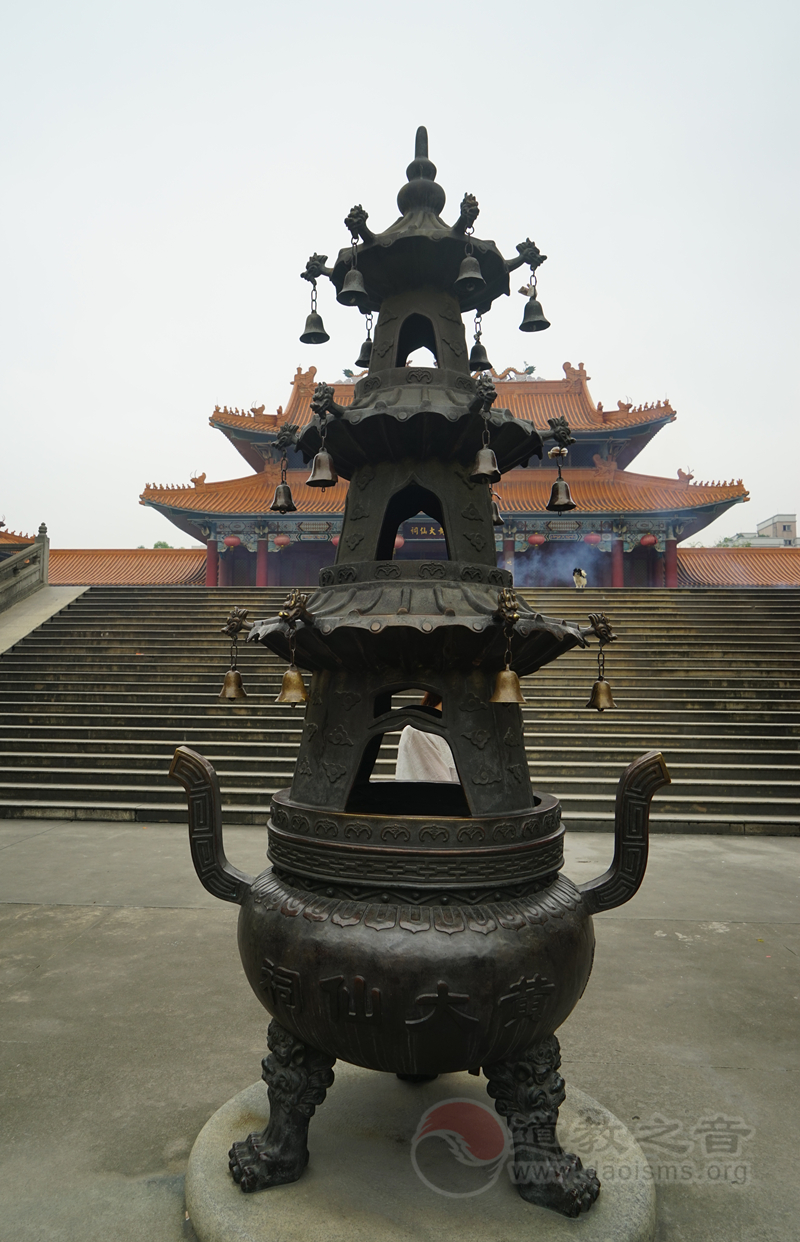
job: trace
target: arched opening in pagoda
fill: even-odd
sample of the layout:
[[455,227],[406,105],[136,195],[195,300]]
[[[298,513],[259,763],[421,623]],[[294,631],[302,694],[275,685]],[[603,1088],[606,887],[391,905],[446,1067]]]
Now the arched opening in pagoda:
[[397,550],[395,544],[401,525],[409,519],[418,517],[434,528],[435,536],[444,541],[444,559],[450,559],[450,547],[441,504],[437,495],[415,482],[409,484],[394,495],[387,505],[376,551],[376,560],[392,560]]
[[[421,350],[427,351],[431,356],[433,363],[438,366],[438,351],[435,330],[432,322],[428,317],[415,313],[407,317],[401,327],[398,337],[396,361],[395,366],[400,367],[406,366],[410,355]],[[414,361],[417,366],[432,365],[426,358],[417,357]]]
[[[366,743],[357,775],[345,807],[346,812],[389,816],[418,815],[430,816],[434,823],[437,816],[471,817],[471,811],[460,780],[396,779],[402,730],[397,729],[373,736]],[[429,727],[423,719],[417,732],[437,737],[440,752],[449,757],[449,762],[454,771],[456,765],[449,746],[439,731]],[[403,845],[402,839],[387,840],[383,843]],[[420,770],[424,776],[424,765]]]

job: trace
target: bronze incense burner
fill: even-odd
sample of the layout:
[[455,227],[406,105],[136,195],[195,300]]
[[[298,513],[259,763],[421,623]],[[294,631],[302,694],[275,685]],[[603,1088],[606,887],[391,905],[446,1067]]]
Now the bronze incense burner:
[[[283,429],[283,439],[314,461],[311,481],[341,474],[350,481],[337,558],[309,599],[294,592],[279,616],[255,624],[250,635],[312,675],[301,745],[291,788],[273,796],[269,826],[269,869],[254,880],[227,864],[222,845],[219,785],[210,763],[181,746],[170,773],[188,789],[191,854],[202,884],[219,898],[240,904],[239,949],[250,985],[272,1016],[263,1073],[269,1089],[270,1119],[265,1131],[233,1144],[231,1173],[245,1192],[295,1181],[308,1163],[308,1120],[326,1096],[336,1058],[412,1081],[463,1070],[482,1073],[513,1138],[517,1161],[534,1164],[538,1178],[518,1188],[525,1199],[573,1217],[591,1207],[599,1191],[598,1178],[558,1145],[555,1126],[565,1093],[555,1032],[583,994],[594,959],[593,913],[623,904],[639,889],[647,861],[649,803],[668,776],[661,755],[653,751],[631,765],[618,783],[613,864],[602,878],[578,888],[561,874],[564,830],[557,799],[531,790],[519,699],[507,685],[593,638],[610,640],[606,618],[594,617],[586,628],[542,616],[514,597],[511,575],[496,566],[491,484],[497,474],[543,453],[543,439],[533,426],[497,408],[491,379],[473,376],[461,315],[470,309],[483,313],[509,288],[508,272],[526,262],[534,275],[544,256],[527,240],[507,262],[493,244],[471,236],[478,203],[468,195],[452,228],[439,219],[445,201],[420,128],[407,182],[397,196],[402,217],[383,234],[372,234],[361,206],[345,219],[354,241],[328,269],[325,256],[313,255],[304,274],[313,282],[326,274],[342,300],[377,318],[367,374],[355,384],[353,405],[338,407],[328,386],[317,385],[309,427]],[[459,782],[371,780],[382,739],[407,727],[444,738],[452,751]],[[443,527],[449,560],[393,560],[398,525],[422,510]],[[423,345],[435,356],[435,367],[406,366],[409,353]],[[572,441],[566,422],[553,419],[550,438],[563,448]],[[408,699],[408,691],[441,698],[441,712]],[[323,328],[314,299],[310,330]]]

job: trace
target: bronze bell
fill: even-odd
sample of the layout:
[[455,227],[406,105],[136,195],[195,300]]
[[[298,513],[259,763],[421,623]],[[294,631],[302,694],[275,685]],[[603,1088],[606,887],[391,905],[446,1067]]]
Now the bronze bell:
[[501,477],[494,451],[487,445],[483,445],[478,451],[470,477],[473,481],[491,484],[499,481]]
[[550,323],[545,317],[540,303],[535,296],[531,296],[528,300],[525,307],[522,322],[520,325],[519,330],[523,332],[536,332],[544,330],[550,327]]
[[225,675],[223,686],[219,696],[219,701],[234,700],[241,700],[247,698],[247,694],[243,687],[241,675],[236,668],[230,668]]
[[307,317],[304,331],[299,338],[301,343],[314,344],[318,344],[325,343],[331,339],[325,330],[322,318],[316,311],[312,311]]
[[616,707],[609,684],[604,678],[601,673],[599,678],[594,682],[591,693],[589,702],[585,705],[588,708],[594,708],[600,712],[608,709],[612,709]]
[[459,273],[453,287],[455,292],[460,296],[470,298],[484,288],[486,283],[482,275],[478,260],[472,255],[467,255],[461,262]]
[[360,309],[367,309],[369,299],[361,273],[354,267],[347,272],[341,290],[337,296],[337,301],[341,304],[347,306],[354,306]]
[[476,340],[470,353],[468,366],[471,373],[478,372],[483,372],[492,369],[492,364],[489,360],[485,348],[480,340]]
[[335,470],[332,457],[324,448],[314,456],[310,477],[306,481],[306,486],[313,487],[325,488],[335,485],[338,481],[338,476]]
[[276,699],[276,703],[293,705],[306,702],[308,697],[305,685],[301,673],[293,662],[287,669],[283,676],[280,694]]
[[490,703],[513,703],[524,704],[525,700],[523,696],[518,676],[510,667],[506,667],[498,673]]
[[276,487],[272,503],[270,507],[270,511],[278,512],[282,514],[297,511],[292,496],[290,486],[285,482],[281,482]]
[[504,525],[504,521],[501,515],[497,501],[493,498],[491,503],[492,525],[496,527],[502,526]]
[[559,476],[552,486],[550,498],[545,507],[547,511],[561,513],[573,510],[577,507],[576,503],[572,500],[568,484],[562,477],[559,466]]
[[368,369],[371,361],[372,345],[372,339],[368,336],[361,346],[359,355],[354,364],[357,368]]

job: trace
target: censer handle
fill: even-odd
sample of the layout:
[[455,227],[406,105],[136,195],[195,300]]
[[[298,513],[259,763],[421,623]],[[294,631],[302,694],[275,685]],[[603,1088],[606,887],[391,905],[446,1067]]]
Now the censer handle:
[[219,782],[213,766],[202,756],[188,747],[179,746],[174,753],[169,776],[184,785],[188,800],[190,850],[196,872],[203,886],[211,893],[220,899],[241,904],[253,883],[253,879],[229,864],[224,852],[222,834],[221,800]]
[[648,830],[650,802],[656,791],[671,781],[663,756],[657,751],[650,751],[629,765],[618,782],[615,812],[615,849],[611,867],[604,875],[579,887],[586,905],[592,914],[618,907],[632,898],[640,887],[646,869],[648,857]]

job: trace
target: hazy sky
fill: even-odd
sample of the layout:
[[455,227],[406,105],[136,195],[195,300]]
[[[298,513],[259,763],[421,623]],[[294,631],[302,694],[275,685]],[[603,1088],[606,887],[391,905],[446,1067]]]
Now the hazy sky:
[[376,230],[392,223],[417,124],[426,124],[451,220],[465,191],[475,192],[482,208],[476,231],[513,256],[515,243],[530,235],[549,256],[538,285],[551,330],[534,336],[517,333],[524,302],[515,292],[484,318],[484,342],[497,369],[532,362],[543,377],[561,378],[563,361],[585,362],[595,400],[672,401],[679,418],[640,456],[634,468],[675,478],[677,467],[692,468],[698,481],[744,477],[753,497],[703,533],[708,543],[778,512],[800,510],[798,407],[798,0],[579,0],[342,4],[329,0],[277,5],[266,0],[0,0],[0,213],[2,462],[0,512],[11,528],[32,531],[45,519],[55,547],[132,546],[187,538],[137,499],[145,482],[187,482],[195,470],[215,480],[249,473],[244,461],[207,422],[214,405],[286,404],[295,367],[316,364],[319,379],[334,380],[353,363],[363,335],[362,317],[337,305],[330,284],[320,285],[320,308],[332,340],[321,348],[299,344],[310,289],[298,276],[312,250],[333,255],[349,240],[342,217],[362,201]]

